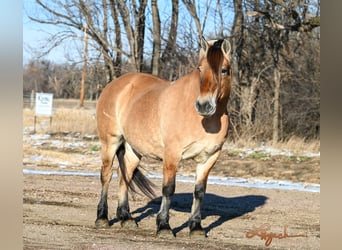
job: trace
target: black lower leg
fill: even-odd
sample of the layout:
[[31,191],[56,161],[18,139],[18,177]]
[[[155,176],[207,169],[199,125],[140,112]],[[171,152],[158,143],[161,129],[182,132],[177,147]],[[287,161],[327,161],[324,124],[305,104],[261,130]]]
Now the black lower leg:
[[98,228],[104,228],[109,227],[108,212],[107,197],[107,193],[102,193],[101,198],[98,205],[97,210],[97,218],[95,222],[95,226]]
[[195,186],[194,197],[194,201],[190,218],[189,219],[189,224],[190,232],[199,230],[202,231],[203,229],[201,225],[201,209],[205,192],[205,185],[203,184],[198,184]]
[[171,230],[171,228],[169,224],[169,211],[171,203],[171,196],[174,194],[175,190],[175,181],[171,183],[163,186],[162,193],[163,193],[162,202],[159,213],[158,213],[156,221],[157,227],[157,232],[161,231],[162,230]]
[[97,209],[97,220],[108,220],[108,209],[107,198],[107,194],[105,193],[106,194],[102,194]]
[[132,218],[128,204],[119,205],[121,204],[119,204],[117,208],[117,211],[116,216],[118,220],[123,221],[131,220]]

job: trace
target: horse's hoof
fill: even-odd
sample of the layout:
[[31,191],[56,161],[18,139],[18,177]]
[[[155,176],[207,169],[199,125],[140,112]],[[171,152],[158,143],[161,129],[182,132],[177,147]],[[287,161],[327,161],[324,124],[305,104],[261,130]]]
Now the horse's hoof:
[[172,231],[171,229],[162,229],[157,232],[157,237],[163,239],[171,239],[175,238],[175,236]]
[[189,234],[191,239],[197,239],[197,240],[201,239],[205,239],[207,237],[206,234],[205,230],[194,230],[189,232],[191,233]]
[[96,229],[97,228],[109,228],[109,221],[106,219],[97,219],[95,222]]
[[123,221],[121,221],[121,227],[123,228],[130,229],[134,229],[138,227],[138,225],[135,220],[131,219]]

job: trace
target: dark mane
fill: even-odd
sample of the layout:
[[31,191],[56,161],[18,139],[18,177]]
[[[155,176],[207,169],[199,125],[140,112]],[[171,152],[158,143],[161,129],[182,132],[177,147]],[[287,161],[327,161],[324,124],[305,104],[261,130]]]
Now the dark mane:
[[221,47],[223,40],[218,40],[208,49],[207,56],[207,60],[212,70],[215,74],[217,76],[219,76],[223,61],[224,57]]

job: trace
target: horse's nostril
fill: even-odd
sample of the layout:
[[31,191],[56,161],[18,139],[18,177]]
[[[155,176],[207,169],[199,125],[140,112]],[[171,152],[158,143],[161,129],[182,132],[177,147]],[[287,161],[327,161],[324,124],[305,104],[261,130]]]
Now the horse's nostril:
[[201,108],[201,105],[199,101],[197,100],[195,104],[196,109],[198,112]]
[[208,116],[212,115],[215,111],[215,106],[214,106],[209,102],[211,101],[206,101],[202,102],[198,100],[197,100],[195,104],[196,109],[199,114],[201,115]]
[[206,107],[206,102],[203,102],[203,103],[197,100],[195,106],[196,104],[196,109],[198,113],[203,114],[201,113],[205,113]]

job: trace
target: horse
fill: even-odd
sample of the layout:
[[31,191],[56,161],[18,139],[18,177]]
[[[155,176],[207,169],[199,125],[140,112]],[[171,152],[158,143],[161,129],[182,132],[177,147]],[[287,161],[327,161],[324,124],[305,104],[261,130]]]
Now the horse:
[[201,37],[198,67],[189,73],[172,82],[160,78],[154,75],[143,73],[127,73],[107,84],[100,96],[96,107],[97,127],[99,139],[101,143],[101,179],[102,189],[97,209],[96,228],[102,228],[109,227],[107,198],[109,185],[113,174],[113,162],[116,154],[119,164],[117,171],[119,184],[118,193],[118,203],[116,215],[122,226],[138,226],[130,214],[128,195],[128,191],[135,191],[136,185],[146,195],[152,199],[156,197],[152,182],[138,169],[139,162],[144,155],[163,161],[162,198],[160,208],[156,218],[157,236],[174,235],[169,222],[169,213],[171,198],[175,191],[176,183],[176,174],[180,161],[186,159],[194,159],[197,165],[191,212],[188,223],[190,237],[198,235],[206,237],[205,231],[201,225],[201,210],[209,173],[217,160],[228,133],[228,118],[227,105],[231,88],[232,74],[230,59],[231,46],[228,40],[224,39],[207,41]]

